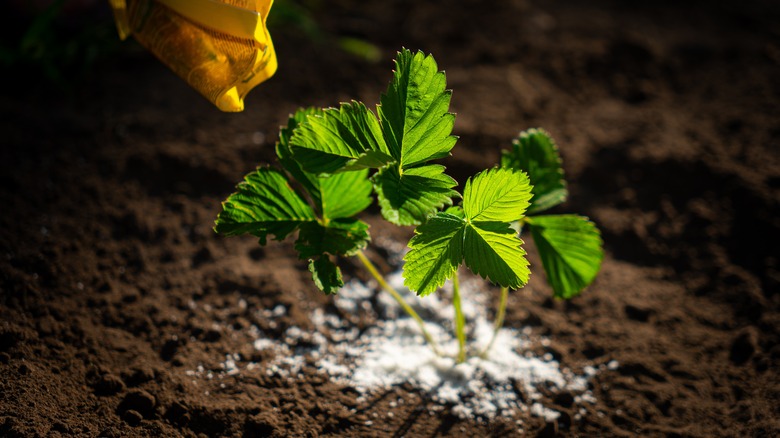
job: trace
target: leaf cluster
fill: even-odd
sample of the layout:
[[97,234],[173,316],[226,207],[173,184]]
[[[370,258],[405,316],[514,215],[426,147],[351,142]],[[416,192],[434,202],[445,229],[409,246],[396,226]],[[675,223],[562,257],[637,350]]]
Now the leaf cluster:
[[328,177],[318,176],[302,169],[291,153],[289,140],[294,130],[308,117],[322,113],[319,109],[301,109],[289,118],[287,127],[281,129],[276,151],[282,170],[262,167],[247,175],[237,187],[237,191],[228,197],[216,221],[215,232],[226,235],[250,234],[259,238],[261,245],[265,245],[269,235],[273,235],[275,239],[282,240],[297,230],[298,234],[294,245],[301,259],[307,259],[315,284],[326,293],[335,293],[343,284],[340,270],[329,256],[349,256],[364,248],[369,240],[368,224],[353,217],[370,205],[372,185],[367,177],[367,170],[339,174]]
[[[342,103],[338,108],[298,110],[281,130],[276,149],[281,169],[260,168],[246,176],[235,192],[224,202],[214,230],[225,235],[252,234],[264,245],[268,236],[281,240],[297,231],[295,246],[301,259],[307,259],[316,285],[327,293],[335,293],[343,284],[340,271],[330,257],[355,255],[369,241],[368,224],[354,217],[371,204],[373,191],[384,218],[395,225],[417,225],[405,257],[404,276],[406,286],[420,295],[428,295],[443,285],[463,264],[480,276],[505,288],[518,289],[527,283],[530,273],[517,229],[527,225],[540,253],[545,270],[556,296],[568,298],[580,292],[597,275],[602,256],[600,235],[594,225],[583,217],[571,215],[525,216],[552,208],[566,199],[567,191],[557,147],[547,132],[536,129],[523,132],[513,143],[513,148],[503,153],[501,166],[478,173],[467,181],[462,195],[455,190],[457,182],[445,173],[445,167],[432,161],[448,156],[457,139],[452,133],[454,115],[449,112],[451,93],[446,87],[446,80],[432,56],[404,49],[398,54],[392,79],[374,111],[361,102]],[[461,198],[461,203],[453,207],[453,198]]]
[[343,103],[339,108],[330,108],[309,117],[294,133],[290,141],[291,149],[298,163],[307,171],[319,175],[334,174],[363,169],[376,169],[372,182],[384,218],[395,225],[419,225],[443,206],[452,204],[452,197],[459,196],[454,189],[458,182],[444,173],[444,166],[429,162],[448,156],[457,139],[451,134],[455,115],[449,112],[451,91],[446,90],[446,80],[432,56],[404,50],[396,58],[393,78],[376,108],[376,114],[360,102]]
[[508,151],[503,151],[501,161],[502,168],[521,170],[527,173],[533,186],[531,204],[528,210],[529,215],[521,225],[527,225],[536,244],[549,283],[552,287],[556,298],[570,298],[578,294],[595,279],[603,259],[602,242],[599,231],[593,223],[583,216],[573,215],[533,215],[559,205],[566,200],[568,193],[558,148],[551,136],[543,129],[530,129],[521,133],[512,143],[512,148]]

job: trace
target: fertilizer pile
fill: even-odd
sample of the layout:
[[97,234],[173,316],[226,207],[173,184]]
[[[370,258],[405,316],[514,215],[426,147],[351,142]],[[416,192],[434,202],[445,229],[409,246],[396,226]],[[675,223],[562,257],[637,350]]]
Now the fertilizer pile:
[[[533,335],[530,329],[501,328],[491,351],[479,357],[493,336],[493,322],[488,319],[486,297],[476,289],[482,282],[462,281],[463,310],[467,319],[470,357],[466,362],[455,365],[457,342],[452,331],[453,309],[450,302],[451,290],[446,287],[439,293],[420,300],[404,288],[401,273],[389,275],[388,280],[426,321],[426,328],[444,354],[439,358],[426,343],[415,321],[407,316],[390,296],[373,285],[351,280],[335,297],[332,312],[318,307],[309,315],[315,329],[306,330],[293,326],[286,329],[281,341],[271,339],[255,328],[253,335],[255,348],[271,359],[256,363],[240,363],[237,356],[228,355],[222,365],[224,375],[234,375],[241,372],[240,366],[285,378],[296,378],[305,366],[313,365],[333,381],[357,389],[363,400],[373,392],[406,383],[414,386],[442,409],[448,408],[458,417],[489,420],[498,416],[515,419],[530,414],[552,421],[561,414],[543,405],[543,393],[571,393],[575,405],[579,406],[576,417],[586,413],[585,404],[595,403],[595,399],[588,387],[589,378],[601,369],[618,367],[615,361],[595,367],[585,366],[580,375],[564,368],[548,353],[538,357],[530,352],[533,344],[549,345],[549,339]],[[286,311],[284,306],[260,311],[266,320],[283,317]],[[203,374],[198,369],[190,375]]]

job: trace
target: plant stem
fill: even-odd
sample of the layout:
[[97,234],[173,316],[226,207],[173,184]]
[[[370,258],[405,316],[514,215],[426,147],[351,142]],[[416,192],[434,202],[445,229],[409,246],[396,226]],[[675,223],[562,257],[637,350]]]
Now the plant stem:
[[459,286],[459,280],[457,270],[453,277],[453,304],[455,311],[455,334],[458,341],[458,354],[456,359],[456,363],[463,363],[466,359],[465,336],[465,318],[463,314]]
[[499,307],[497,313],[494,326],[494,331],[491,339],[489,343],[485,349],[480,353],[480,357],[485,358],[492,347],[496,339],[499,332],[503,325],[506,309],[508,298],[508,288],[502,286]]
[[395,289],[388,284],[384,277],[376,268],[360,249],[356,254],[366,268],[383,289],[389,293],[403,309],[404,311],[416,321],[421,331],[424,338],[437,356],[442,356],[437,344],[430,335],[426,329],[423,319],[419,315],[403,298]]

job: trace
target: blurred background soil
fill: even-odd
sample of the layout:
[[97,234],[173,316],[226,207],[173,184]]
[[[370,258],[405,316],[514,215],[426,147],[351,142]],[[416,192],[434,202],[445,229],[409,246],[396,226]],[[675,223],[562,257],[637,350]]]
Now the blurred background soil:
[[[651,2],[536,0],[438,2],[276,1],[271,28],[281,65],[275,77],[249,94],[243,114],[222,114],[133,42],[118,42],[106,3],[80,2],[65,16],[2,12],[0,141],[0,437],[53,436],[547,436],[772,437],[780,435],[780,297],[777,247],[780,224],[780,8],[777,3],[752,1]],[[601,275],[583,295],[566,303],[551,299],[534,246],[527,246],[535,273],[529,286],[511,296],[506,325],[552,338],[552,345],[537,348],[573,370],[617,360],[621,366],[594,376],[591,386],[598,401],[576,420],[571,395],[550,393],[544,403],[563,413],[556,422],[527,417],[520,433],[515,422],[462,420],[447,411],[428,413],[434,403],[410,385],[395,387],[360,402],[354,390],[332,383],[310,366],[298,380],[249,373],[196,380],[187,372],[201,367],[218,375],[226,355],[237,353],[239,367],[269,360],[245,336],[252,327],[279,337],[288,326],[310,327],[309,312],[333,305],[312,286],[305,266],[286,243],[259,248],[253,238],[222,239],[210,230],[221,203],[244,173],[272,159],[278,128],[299,106],[326,106],[357,98],[372,106],[390,79],[391,59],[400,47],[431,52],[447,75],[460,140],[445,164],[459,181],[497,163],[500,152],[520,130],[541,125],[558,140],[570,185],[571,199],[555,211],[585,213],[601,227],[607,254]],[[370,210],[372,234],[404,241],[413,230],[389,228]],[[258,309],[285,308],[281,323],[272,327]],[[355,277],[363,275],[346,260],[344,270]],[[386,249],[370,251],[377,263]]]

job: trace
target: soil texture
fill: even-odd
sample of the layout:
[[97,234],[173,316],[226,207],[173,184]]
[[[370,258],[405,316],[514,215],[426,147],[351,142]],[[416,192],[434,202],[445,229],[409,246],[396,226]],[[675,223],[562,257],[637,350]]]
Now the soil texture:
[[[67,91],[31,84],[34,72],[6,71],[0,110],[0,436],[208,437],[225,436],[525,436],[772,437],[780,434],[780,296],[777,248],[780,210],[780,7],[767,1],[679,2],[566,1],[361,2],[342,0],[314,7],[319,36],[313,39],[292,24],[272,29],[281,66],[275,77],[249,94],[245,113],[223,115],[133,42],[100,61]],[[603,366],[588,383],[596,401],[580,410],[568,392],[543,393],[543,404],[562,414],[552,421],[526,413],[520,420],[461,418],[411,384],[399,384],[365,397],[311,365],[293,377],[264,372],[274,355],[252,345],[252,333],[261,332],[281,343],[288,327],[313,331],[312,312],[338,313],[332,298],[319,293],[288,241],[259,247],[253,238],[221,238],[212,231],[214,219],[237,181],[259,164],[273,162],[278,129],[299,106],[330,106],[355,98],[373,106],[390,79],[391,60],[401,47],[431,52],[447,75],[459,142],[444,163],[459,182],[496,162],[520,130],[544,126],[558,141],[571,191],[569,201],[554,211],[586,214],[601,228],[607,254],[599,278],[580,296],[567,302],[552,300],[534,245],[526,244],[534,274],[528,287],[510,295],[506,326],[551,340],[530,349],[534,355],[550,355],[571,371]],[[413,233],[385,225],[375,208],[365,215],[377,244],[367,252],[385,273],[400,268],[383,258]],[[378,45],[381,59],[374,64],[339,49],[341,37],[359,38]],[[341,263],[347,278],[368,280],[357,262]],[[498,289],[485,287],[489,302],[497,301]]]

